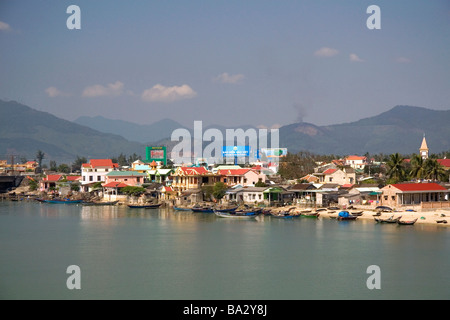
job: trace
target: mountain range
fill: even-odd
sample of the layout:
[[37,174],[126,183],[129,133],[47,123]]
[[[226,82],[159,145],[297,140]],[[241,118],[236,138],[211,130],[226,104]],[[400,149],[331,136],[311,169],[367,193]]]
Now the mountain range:
[[[37,150],[41,150],[47,155],[44,159],[70,163],[78,156],[89,158],[101,158],[117,156],[121,153],[128,155],[135,153],[144,157],[145,145],[167,145],[169,150],[176,142],[169,141],[172,131],[183,126],[175,121],[166,119],[147,125],[140,125],[120,120],[114,120],[101,117],[81,117],[73,122],[59,118],[51,114],[33,109],[17,102],[0,100],[0,160],[12,154],[34,159]],[[280,146],[287,148],[289,152],[308,151],[319,154],[333,154],[338,155],[374,153],[388,154],[398,152],[402,154],[417,153],[425,133],[430,153],[436,153],[450,150],[450,110],[438,111],[421,107],[403,106],[396,106],[391,109],[376,116],[349,123],[321,126],[303,122],[286,125],[279,128]],[[208,126],[219,129],[224,133],[225,128],[220,126]],[[245,130],[252,126],[241,127]]]

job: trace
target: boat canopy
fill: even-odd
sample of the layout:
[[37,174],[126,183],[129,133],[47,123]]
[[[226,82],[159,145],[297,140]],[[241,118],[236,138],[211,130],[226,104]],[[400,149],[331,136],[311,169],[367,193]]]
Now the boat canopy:
[[349,217],[350,215],[348,211],[342,211],[338,213],[339,217]]

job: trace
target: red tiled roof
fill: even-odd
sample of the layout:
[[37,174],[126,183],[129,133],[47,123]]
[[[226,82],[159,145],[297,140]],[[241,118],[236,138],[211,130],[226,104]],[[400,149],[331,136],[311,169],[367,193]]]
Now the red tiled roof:
[[91,168],[100,167],[106,167],[113,168],[118,167],[118,165],[117,163],[113,163],[111,159],[91,159],[89,163],[85,163],[81,165],[84,167],[93,167]]
[[218,171],[219,174],[222,175],[244,175],[249,171],[251,170],[243,168],[241,169],[223,169]]
[[328,174],[332,174],[338,170],[336,169],[328,169],[326,170],[322,173],[327,175]]
[[116,187],[120,188],[127,187],[128,185],[122,182],[117,182],[113,181],[103,185],[103,187]]
[[401,184],[392,184],[392,186],[404,192],[411,191],[446,191],[448,190],[444,187],[436,183],[403,183]]
[[450,168],[450,159],[437,159],[438,163],[445,167]]
[[81,179],[81,176],[66,176],[66,180],[71,181],[75,181]]
[[182,174],[189,175],[200,175],[209,173],[209,171],[205,169],[207,168],[201,167],[180,167],[180,170],[184,173]]
[[42,180],[47,181],[55,182],[58,181],[62,178],[62,175],[48,175]]
[[367,158],[364,156],[351,155],[347,157],[346,156],[346,160],[364,160]]

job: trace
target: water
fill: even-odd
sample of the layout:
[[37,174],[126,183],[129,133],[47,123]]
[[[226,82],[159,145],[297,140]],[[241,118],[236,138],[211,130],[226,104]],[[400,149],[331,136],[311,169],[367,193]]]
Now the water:
[[[221,299],[248,300],[362,299],[450,299],[450,227],[421,225],[407,226],[377,224],[372,221],[338,221],[319,218],[278,219],[262,216],[253,221],[231,220],[204,213],[179,212],[168,209],[130,209],[124,206],[96,207],[25,202],[0,202],[0,299],[119,299],[186,300]],[[81,290],[69,290],[66,285],[68,265],[78,265],[81,270]],[[369,290],[365,282],[371,275],[366,272],[369,265],[378,265],[381,271],[381,289]]]

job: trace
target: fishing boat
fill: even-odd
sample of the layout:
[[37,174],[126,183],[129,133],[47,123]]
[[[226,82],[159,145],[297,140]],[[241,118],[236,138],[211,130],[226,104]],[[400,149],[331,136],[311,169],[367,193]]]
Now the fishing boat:
[[398,217],[394,219],[394,216],[390,216],[389,218],[385,219],[380,218],[376,217],[374,219],[376,222],[381,223],[396,223],[400,220],[401,216]]
[[180,207],[174,206],[174,208],[173,206],[174,210],[179,211],[192,211],[191,208],[187,207]]
[[194,207],[190,209],[194,212],[210,213],[213,213],[214,211],[214,209],[210,207]]
[[417,219],[409,220],[399,220],[398,219],[397,224],[402,225],[412,225],[419,219],[415,218]]
[[228,208],[215,208],[215,211],[220,212],[225,212],[223,213],[229,212],[227,213],[234,212],[238,209],[237,205],[236,207]]
[[256,215],[252,214],[242,214],[227,212],[220,212],[216,210],[214,210],[215,215],[216,215],[219,217],[226,218],[245,219],[252,219],[256,218]]
[[319,212],[302,212],[301,211],[300,216],[305,217],[318,218],[320,214]]
[[354,211],[349,213],[352,215],[355,216],[361,216],[363,213],[363,211]]
[[52,199],[50,200],[42,200],[40,201],[45,203],[60,204],[76,204],[84,202],[82,201],[84,200],[79,200],[61,199]]
[[117,199],[116,201],[112,201],[104,202],[100,201],[84,202],[83,203],[84,206],[102,206],[115,205],[119,202]]
[[352,215],[347,211],[341,211],[336,218],[338,220],[343,221],[352,220],[356,220],[358,216]]
[[128,205],[129,208],[137,208],[152,209],[159,208],[162,204],[163,203],[160,203],[156,204],[152,204],[136,205]]

